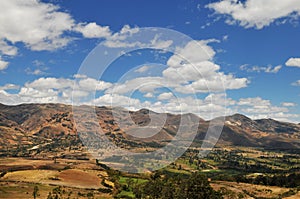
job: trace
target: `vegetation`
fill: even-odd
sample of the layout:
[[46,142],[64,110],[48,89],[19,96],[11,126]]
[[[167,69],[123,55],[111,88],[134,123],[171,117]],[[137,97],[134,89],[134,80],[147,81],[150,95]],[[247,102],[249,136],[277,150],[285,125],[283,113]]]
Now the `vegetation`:
[[[99,160],[90,160],[86,153],[83,153],[83,147],[79,140],[74,136],[66,135],[66,139],[57,138],[53,138],[50,144],[41,143],[39,150],[27,150],[33,147],[24,145],[8,151],[0,160],[0,182],[11,182],[18,183],[20,178],[16,179],[17,176],[27,175],[27,183],[33,184],[30,188],[23,191],[26,197],[54,199],[67,198],[144,198],[244,198],[248,197],[259,198],[281,198],[296,195],[300,189],[300,151],[296,149],[283,151],[268,150],[260,148],[238,147],[215,148],[205,157],[199,156],[201,149],[196,147],[188,149],[178,160],[167,167],[151,174],[130,174],[114,170]],[[65,179],[59,176],[72,171],[76,172],[89,170],[95,173],[105,171],[107,175],[91,174],[99,177],[97,183],[98,185],[92,189],[88,188],[75,188],[49,187],[45,189],[44,185],[38,184],[43,181],[34,178],[39,172],[32,165],[32,161],[42,162],[33,164],[38,168],[43,170],[43,176],[48,177],[44,180],[53,183],[63,183]],[[15,157],[14,160],[21,160],[26,163],[10,166],[6,166],[7,163],[12,164],[10,158],[5,156]],[[7,186],[0,190],[4,190],[9,193],[10,188]],[[281,188],[278,192],[274,191],[273,186]],[[265,186],[267,187],[258,189],[253,185]],[[47,154],[52,154],[51,159],[47,158]],[[242,183],[247,183],[247,188],[243,187]],[[81,162],[85,166],[80,166]],[[233,184],[225,185],[230,182]],[[16,190],[12,189],[11,193]]]
[[38,186],[34,186],[33,194],[32,194],[34,199],[36,199],[38,195],[39,190]]
[[163,176],[158,175],[154,174],[151,179],[147,182],[133,187],[133,191],[137,199],[138,198],[144,198],[157,199],[155,198],[167,199],[171,198],[178,199],[184,198],[203,199],[214,199],[223,198],[219,192],[213,190],[209,184],[208,180],[205,175],[198,173],[194,173],[187,178],[183,178],[182,176],[178,175],[177,177]]

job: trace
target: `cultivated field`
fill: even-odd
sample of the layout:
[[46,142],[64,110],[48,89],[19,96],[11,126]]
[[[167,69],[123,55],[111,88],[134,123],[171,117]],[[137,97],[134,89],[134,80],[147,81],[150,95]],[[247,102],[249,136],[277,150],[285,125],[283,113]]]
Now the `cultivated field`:
[[2,158],[0,161],[0,169],[2,177],[0,179],[0,198],[11,198],[15,199],[33,198],[34,187],[38,187],[38,198],[47,198],[49,194],[57,195],[61,198],[111,198],[112,196],[105,192],[111,192],[111,189],[104,186],[102,182],[113,187],[115,184],[109,181],[107,172],[95,164],[95,161],[74,160],[60,159],[54,161],[52,160],[36,160],[21,158]]

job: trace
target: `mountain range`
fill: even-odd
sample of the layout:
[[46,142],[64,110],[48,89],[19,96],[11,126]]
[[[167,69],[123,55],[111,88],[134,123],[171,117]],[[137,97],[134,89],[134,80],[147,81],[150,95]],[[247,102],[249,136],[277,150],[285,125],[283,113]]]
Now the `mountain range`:
[[[184,133],[188,133],[189,129],[196,129],[195,138],[193,144],[196,146],[204,143],[209,127],[212,133],[216,129],[221,129],[222,132],[218,138],[217,146],[234,146],[257,147],[276,149],[295,149],[300,148],[300,125],[298,124],[277,121],[272,119],[265,119],[253,120],[241,114],[236,114],[207,121],[193,114],[184,114],[156,113],[147,109],[143,109],[136,111],[129,111],[123,108],[117,107],[95,107],[96,121],[89,121],[92,132],[96,128],[101,128],[101,132],[118,145],[129,148],[142,146],[159,147],[171,141],[181,129]],[[11,106],[0,104],[0,150],[4,152],[21,146],[27,148],[31,148],[38,145],[46,145],[56,140],[64,140],[72,138],[78,139],[78,129],[81,125],[75,123],[73,115],[73,107],[69,105],[59,104],[24,104]],[[184,123],[186,128],[180,127],[182,121],[189,121]],[[75,109],[83,108],[87,106],[80,106]]]

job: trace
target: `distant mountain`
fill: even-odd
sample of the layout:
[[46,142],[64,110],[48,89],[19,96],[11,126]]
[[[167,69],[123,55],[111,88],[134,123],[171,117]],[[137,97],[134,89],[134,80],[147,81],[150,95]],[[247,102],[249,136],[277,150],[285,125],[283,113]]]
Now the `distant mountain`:
[[[166,113],[156,113],[150,110],[144,109],[129,112],[125,109],[116,107],[96,107],[97,121],[106,135],[117,144],[124,147],[133,147],[144,146],[158,147],[164,145],[173,139],[177,134],[181,120],[186,120],[186,127],[180,128],[184,135],[190,133],[188,126],[197,129],[197,133],[194,143],[200,145],[205,137],[209,124],[213,129],[222,127],[222,119],[218,122],[205,121],[193,114],[187,114],[179,115]],[[31,148],[37,145],[46,144],[53,142],[53,140],[60,141],[68,139],[71,137],[77,137],[77,130],[80,126],[75,127],[72,109],[72,106],[60,104],[25,104],[14,106],[7,106],[0,103],[0,150],[4,151],[21,146]],[[281,122],[271,119],[252,120],[244,115],[238,114],[225,117],[222,133],[218,142],[218,146],[230,145],[239,146],[273,148],[300,148],[300,125],[291,123]],[[90,121],[92,129],[93,128],[92,121]],[[150,113],[152,120],[149,118]],[[140,127],[146,127],[141,129]]]
[[268,148],[300,148],[300,125],[291,123],[277,121],[272,119],[266,119],[252,120],[244,115],[236,114],[231,116],[227,116],[225,120],[225,124],[221,138],[221,140],[226,141],[230,144],[236,145],[249,146],[254,146]]

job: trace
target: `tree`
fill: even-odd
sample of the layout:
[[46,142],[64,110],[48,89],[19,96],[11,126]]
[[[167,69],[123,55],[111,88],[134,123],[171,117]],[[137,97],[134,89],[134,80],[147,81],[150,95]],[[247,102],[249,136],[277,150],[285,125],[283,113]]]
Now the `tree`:
[[184,193],[184,198],[203,199],[213,199],[222,198],[220,193],[217,192],[213,190],[213,189],[210,185],[206,177],[203,175],[199,173],[194,173],[196,174],[192,174],[190,177],[186,182],[187,183],[183,183],[183,187],[181,188],[181,192]]
[[138,198],[161,199],[167,199],[171,198],[178,199],[186,198],[191,199],[221,199],[222,195],[218,192],[213,190],[208,181],[207,177],[199,173],[194,173],[188,178],[181,176],[156,175],[156,178],[152,177],[149,181],[141,185],[134,187],[133,191],[137,199]]
[[38,195],[39,190],[38,186],[34,186],[33,195],[34,199],[36,199]]

